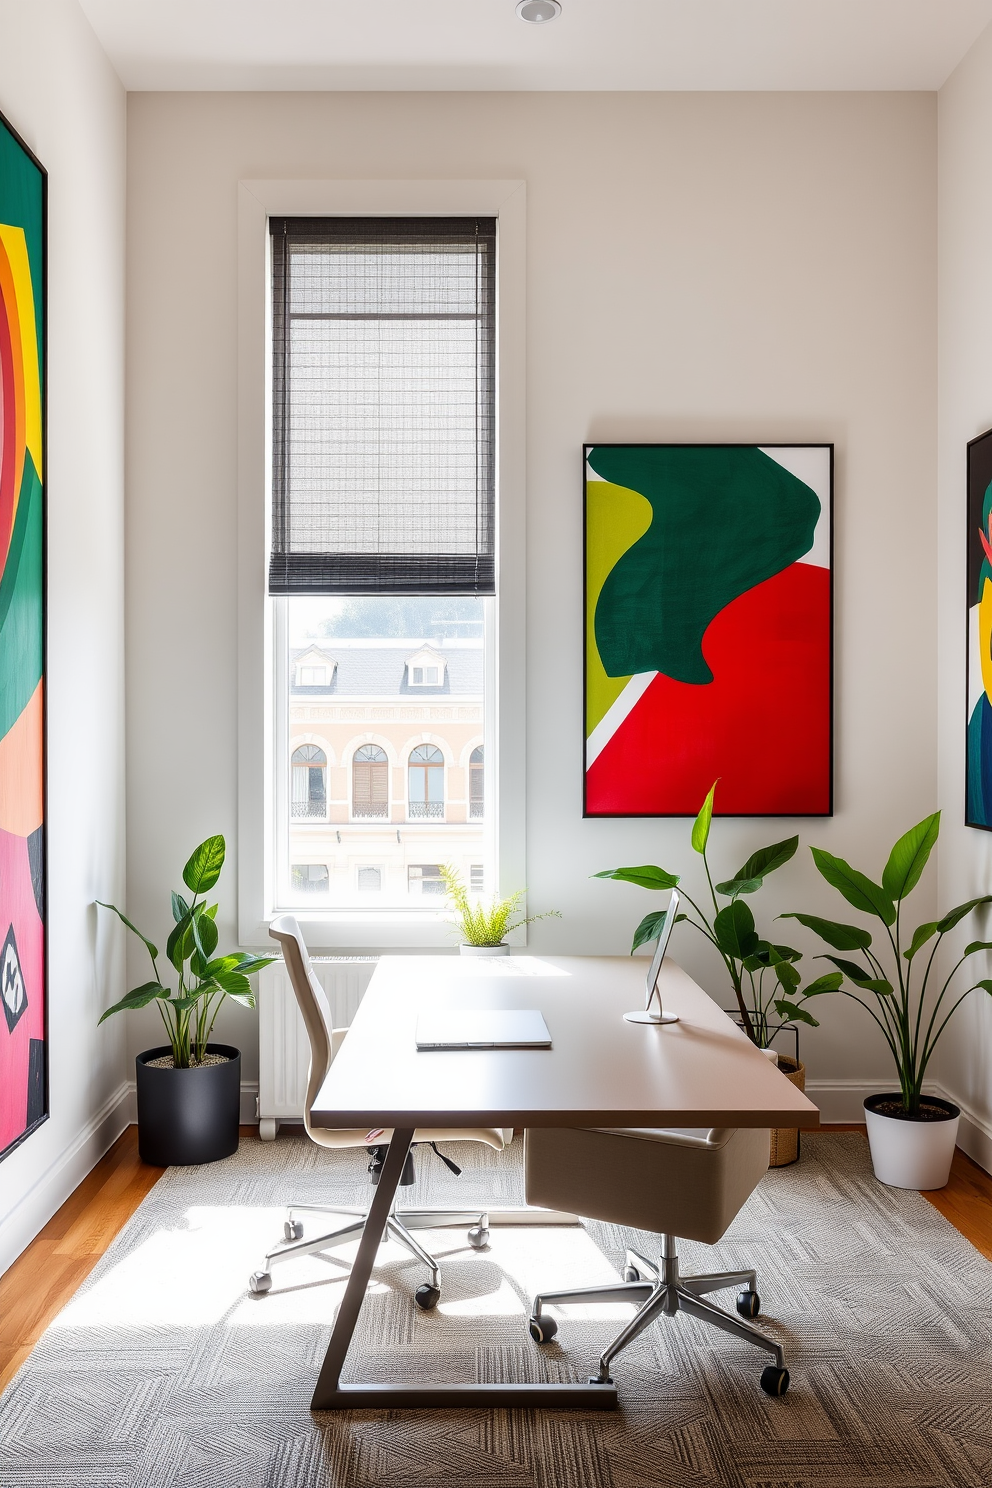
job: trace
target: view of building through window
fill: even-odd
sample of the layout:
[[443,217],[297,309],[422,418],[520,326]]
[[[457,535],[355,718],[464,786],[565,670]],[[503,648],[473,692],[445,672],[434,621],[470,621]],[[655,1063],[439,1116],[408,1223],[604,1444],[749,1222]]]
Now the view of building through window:
[[286,606],[286,701],[288,778],[285,782],[289,908],[416,906],[443,898],[441,864],[454,864],[473,893],[490,889],[486,827],[484,692],[485,601],[476,597],[383,597],[288,598],[278,602]]

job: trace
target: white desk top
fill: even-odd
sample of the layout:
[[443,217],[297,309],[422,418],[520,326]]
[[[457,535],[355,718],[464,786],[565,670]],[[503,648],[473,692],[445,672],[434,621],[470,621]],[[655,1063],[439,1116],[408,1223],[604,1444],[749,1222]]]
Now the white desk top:
[[[660,981],[665,1008],[680,1015],[677,1025],[654,1026],[625,1023],[623,1012],[644,1007],[646,962],[642,957],[523,957],[382,956],[352,1026],[310,1112],[313,1125],[331,1128],[523,1126],[817,1127],[819,1110],[783,1076],[679,966],[666,960]],[[552,1049],[418,1051],[414,1042],[418,1011],[440,1007],[540,1008],[553,1038]]]

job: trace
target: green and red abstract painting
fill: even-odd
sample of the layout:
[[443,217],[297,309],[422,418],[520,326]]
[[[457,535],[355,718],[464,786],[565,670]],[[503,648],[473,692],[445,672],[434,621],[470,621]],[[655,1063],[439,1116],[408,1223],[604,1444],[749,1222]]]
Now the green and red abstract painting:
[[44,800],[44,456],[45,172],[10,128],[0,118],[0,1157],[43,1120],[47,1112]]
[[967,540],[968,668],[965,824],[992,831],[992,430],[969,442],[967,466],[968,498]]
[[585,816],[694,816],[716,778],[722,815],[829,815],[832,810],[832,445],[638,445],[600,444],[585,446]]

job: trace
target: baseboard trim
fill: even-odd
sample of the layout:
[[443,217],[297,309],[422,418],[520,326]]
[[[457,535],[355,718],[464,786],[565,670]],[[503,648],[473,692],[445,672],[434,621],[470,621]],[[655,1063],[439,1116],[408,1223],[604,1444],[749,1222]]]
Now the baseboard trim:
[[[806,1092],[820,1110],[822,1124],[843,1123],[864,1123],[863,1103],[866,1097],[892,1086],[892,1079],[883,1077],[873,1081],[829,1080],[807,1082]],[[992,1125],[972,1111],[952,1092],[936,1081],[924,1081],[923,1093],[949,1100],[961,1108],[957,1146],[984,1169],[992,1174]]]
[[0,1222],[0,1276],[14,1262],[134,1119],[133,1106],[133,1083],[122,1082],[66,1148],[52,1162]]

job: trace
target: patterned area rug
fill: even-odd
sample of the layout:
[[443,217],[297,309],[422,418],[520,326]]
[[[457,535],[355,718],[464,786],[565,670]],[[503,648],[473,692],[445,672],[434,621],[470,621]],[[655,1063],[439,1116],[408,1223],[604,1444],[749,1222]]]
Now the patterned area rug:
[[[247,1141],[233,1159],[206,1168],[169,1170],[45,1336],[0,1402],[0,1484],[53,1488],[420,1488],[870,1488],[987,1488],[992,1479],[992,1267],[923,1198],[877,1185],[860,1135],[806,1136],[800,1165],[770,1172],[719,1247],[683,1246],[683,1271],[757,1265],[765,1327],[783,1343],[793,1378],[787,1397],[771,1401],[757,1387],[765,1355],[682,1315],[650,1329],[613,1367],[623,1409],[614,1413],[480,1411],[312,1414],[307,1407],[352,1248],[276,1268],[273,1293],[252,1299],[245,1281],[279,1233],[287,1199],[363,1204],[369,1193],[362,1154],[327,1154],[293,1135],[268,1145]],[[626,1242],[656,1254],[653,1237],[594,1224],[584,1228],[496,1228],[489,1252],[473,1253],[460,1230],[430,1232],[425,1238],[443,1262],[443,1298],[435,1314],[421,1314],[411,1300],[423,1268],[392,1245],[383,1247],[346,1371],[348,1379],[584,1379],[631,1309],[602,1306],[562,1310],[557,1340],[540,1349],[525,1334],[530,1295],[537,1288],[615,1280]],[[470,1143],[447,1148],[467,1169],[459,1181],[421,1148],[417,1200],[425,1204],[520,1203],[520,1142],[500,1156]]]

